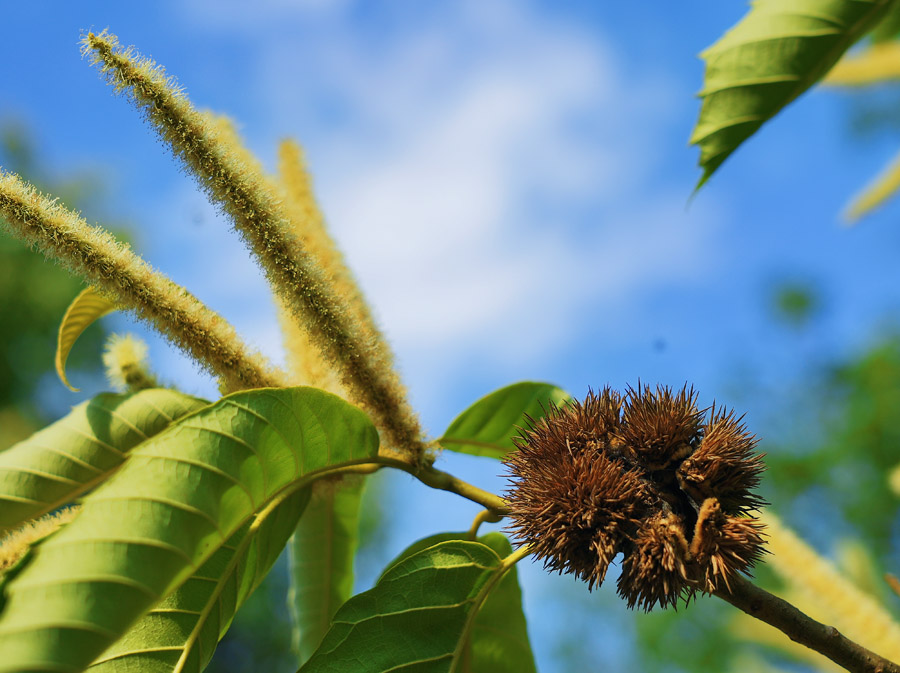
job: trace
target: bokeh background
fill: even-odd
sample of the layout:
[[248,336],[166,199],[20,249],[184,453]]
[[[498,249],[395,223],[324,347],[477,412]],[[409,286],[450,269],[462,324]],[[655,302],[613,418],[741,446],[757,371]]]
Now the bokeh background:
[[[357,0],[173,0],[150,3],[53,2],[7,3],[0,53],[0,166],[19,172],[126,239],[148,260],[232,321],[247,340],[279,362],[284,356],[272,302],[260,272],[229,227],[125,101],[115,98],[78,51],[80,32],[107,28],[166,66],[196,105],[234,118],[249,147],[274,171],[277,142],[289,136],[303,144],[325,214],[393,346],[405,383],[428,431],[435,437],[473,400],[514,380],[547,380],[579,396],[592,386],[637,384],[695,385],[702,401],[736,407],[760,436],[772,466],[765,490],[781,517],[895,611],[900,605],[877,577],[900,570],[900,524],[888,474],[900,461],[900,204],[889,204],[852,229],[840,224],[845,203],[900,149],[900,86],[855,92],[815,89],[766,126],[694,197],[697,151],[686,143],[698,112],[703,66],[697,55],[746,12],[744,1],[611,3],[530,1],[365,3]],[[706,598],[677,614],[631,614],[607,585],[596,592],[525,563],[521,569],[531,639],[540,671],[740,671],[776,663],[786,670],[812,670],[747,641],[728,607]],[[99,354],[104,332],[133,331],[148,340],[154,370],[187,392],[214,398],[215,383],[141,325],[115,314],[87,332],[70,359],[70,378],[83,392],[71,394],[52,374],[56,325],[82,285],[9,238],[0,236],[0,444],[7,445],[105,387]],[[367,589],[391,556],[426,533],[467,528],[478,508],[427,490],[404,475],[380,474],[371,482],[356,587]],[[215,671],[291,671],[283,563],[250,602],[214,659]],[[491,490],[505,487],[496,461],[445,454],[440,464]]]

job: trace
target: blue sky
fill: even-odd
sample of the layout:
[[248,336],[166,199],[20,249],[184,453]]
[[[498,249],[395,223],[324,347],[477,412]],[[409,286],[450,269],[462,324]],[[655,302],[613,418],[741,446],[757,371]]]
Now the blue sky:
[[[787,389],[812,363],[860,350],[891,323],[900,302],[900,206],[890,205],[852,230],[841,226],[838,215],[848,200],[900,148],[900,135],[882,131],[859,140],[847,132],[851,97],[836,91],[815,91],[801,99],[733,156],[690,204],[698,152],[686,144],[699,107],[702,64],[696,56],[745,12],[744,2],[665,3],[413,2],[184,0],[153,3],[17,3],[4,9],[7,30],[0,44],[0,114],[27,120],[48,166],[59,175],[87,166],[99,167],[110,184],[108,208],[86,218],[133,224],[136,249],[230,319],[254,345],[280,360],[280,338],[264,281],[235,236],[128,105],[115,97],[77,52],[80,30],[107,28],[166,66],[196,105],[233,116],[250,146],[272,169],[278,140],[290,135],[305,146],[326,216],[393,344],[404,379],[427,428],[435,437],[472,399],[520,379],[550,380],[580,396],[589,387],[645,382],[696,385],[704,402],[741,403],[754,430],[777,408],[777,399],[746,391]],[[821,292],[826,308],[801,337],[771,320],[766,293],[783,280],[810,282]],[[435,498],[424,512],[397,512],[396,548],[437,528],[464,528],[474,513]],[[180,356],[150,334],[152,361],[160,372],[189,391],[212,396],[215,387]],[[446,463],[487,487],[500,488],[493,464],[450,457]],[[49,396],[62,407],[74,402],[60,386]],[[119,317],[113,327],[146,331]]]

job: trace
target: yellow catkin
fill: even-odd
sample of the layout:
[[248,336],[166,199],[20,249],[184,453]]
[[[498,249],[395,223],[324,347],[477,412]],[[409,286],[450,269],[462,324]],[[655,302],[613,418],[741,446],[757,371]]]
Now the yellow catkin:
[[[279,146],[279,177],[286,196],[285,203],[293,232],[317,262],[339,295],[344,298],[349,311],[367,340],[379,351],[378,357],[389,364],[391,359],[385,340],[377,328],[368,306],[352,274],[346,265],[342,255],[328,232],[323,216],[315,198],[311,178],[305,166],[301,148],[294,142],[286,140]],[[281,321],[291,370],[312,384],[330,389],[339,384],[326,363],[316,356],[308,335],[290,316],[289,311],[283,305],[281,313]],[[399,386],[399,380],[394,380],[392,385]],[[353,400],[364,405],[366,400]]]
[[900,79],[900,42],[886,42],[873,45],[862,53],[846,56],[833,67],[823,80],[823,84],[837,86],[863,86],[893,80]]
[[883,171],[862,190],[860,194],[853,199],[843,214],[845,221],[851,224],[856,222],[861,218],[879,208],[900,190],[900,154],[898,154]]
[[260,355],[247,349],[231,325],[183,288],[152,268],[126,245],[116,241],[106,230],[88,225],[84,219],[43,195],[15,175],[0,171],[0,213],[5,221],[1,226],[11,234],[39,249],[44,255],[59,262],[109,296],[120,308],[134,312],[138,318],[145,320],[223,382],[225,391],[284,385],[283,375],[271,369]]
[[102,358],[106,371],[107,378],[113,386],[121,390],[135,391],[158,387],[157,378],[148,370],[148,348],[146,342],[131,334],[111,334],[107,340]]
[[58,512],[46,515],[10,532],[0,540],[0,577],[23,556],[34,543],[46,537],[74,519],[81,507],[73,506]]
[[422,432],[390,365],[360,327],[344,301],[334,290],[327,276],[293,233],[289,218],[276,192],[263,176],[229,148],[229,144],[203,114],[194,109],[184,95],[155,63],[136,54],[133,49],[121,49],[115,37],[105,31],[100,34],[89,33],[83,40],[84,51],[89,54],[117,91],[128,96],[141,111],[178,158],[182,160],[212,200],[223,208],[258,259],[272,286],[296,319],[302,323],[326,358],[341,372],[343,384],[376,420],[389,444],[420,458],[423,454]]
[[872,596],[863,592],[850,582],[830,563],[819,555],[769,512],[760,517],[766,525],[769,535],[768,549],[773,553],[768,562],[786,583],[790,593],[796,596],[796,605],[814,618],[834,626],[851,639],[892,661],[900,661],[900,626]]
[[[733,673],[790,673],[792,672],[788,669],[773,665],[757,654],[746,652],[741,652],[734,656],[730,664],[729,670]],[[835,670],[840,671],[845,670],[835,666]]]
[[301,147],[291,140],[285,140],[279,146],[279,176],[288,198],[286,202],[294,232],[300,239],[302,243],[316,258],[320,266],[329,277],[338,294],[344,298],[355,319],[368,339],[374,340],[377,346],[383,350],[382,356],[390,360],[386,341],[377,326],[367,303],[354,276],[346,264],[343,256],[330,234],[315,197],[311,177],[307,169]]
[[[278,318],[282,330],[287,358],[289,382],[293,385],[308,385],[323,389],[346,398],[348,397],[340,381],[340,377],[322,356],[320,350],[311,339],[307,331],[294,318],[289,306],[275,292],[274,297],[278,310]],[[220,142],[226,143],[236,159],[258,174],[263,174],[264,169],[253,154],[247,149],[240,136],[233,121],[226,116],[206,111],[202,113],[218,135]],[[295,232],[300,228],[292,215],[291,223]],[[284,195],[285,203],[289,207],[292,201],[289,195]]]

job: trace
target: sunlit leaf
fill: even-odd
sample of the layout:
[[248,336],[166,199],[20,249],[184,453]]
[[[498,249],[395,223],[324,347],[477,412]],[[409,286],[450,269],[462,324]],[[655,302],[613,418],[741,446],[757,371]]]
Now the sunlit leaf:
[[69,353],[80,335],[92,324],[100,318],[116,309],[116,305],[104,297],[91,287],[87,287],[72,301],[63,317],[58,333],[55,365],[57,373],[64,384],[71,390],[77,392],[78,390],[69,383],[66,376],[65,367]]
[[229,627],[236,612],[264,578],[275,562],[304,511],[311,489],[307,487],[299,491],[260,520],[247,524],[228,539],[200,569],[175,591],[164,599],[98,658],[88,670],[94,673],[115,673],[125,670],[134,670],[143,673],[200,673],[209,662],[219,641]]
[[706,63],[701,112],[690,141],[700,147],[700,165],[704,172],[697,186],[701,187],[725,159],[763,124],[817,81],[833,66],[848,48],[878,21],[893,0],[757,0],[743,19],[702,55]]
[[[362,673],[385,673],[389,671],[472,671],[488,669],[468,668],[476,660],[469,656],[469,638],[485,635],[475,629],[479,608],[502,581],[505,569],[500,557],[491,547],[480,542],[449,540],[426,548],[393,564],[379,580],[374,588],[352,598],[339,609],[334,618],[332,626],[316,653],[300,670],[304,673],[327,671],[352,671]],[[489,661],[492,653],[484,651],[478,661]]]
[[364,483],[361,479],[353,481],[346,479],[339,483],[321,482],[314,485],[312,498],[290,542],[289,568],[291,587],[288,602],[292,615],[294,631],[293,639],[300,665],[308,660],[322,641],[338,608],[353,594],[353,561],[358,542],[360,506]]
[[[456,671],[468,673],[528,673],[536,671],[527,631],[526,619],[522,607],[522,597],[515,566],[506,573],[501,581],[490,593],[472,623],[467,640],[460,655]],[[467,532],[434,534],[416,542],[401,553],[385,570],[385,574],[398,563],[434,545],[451,540],[469,540]],[[503,559],[512,553],[512,546],[502,533],[492,532],[477,538],[479,542],[491,548]]]
[[568,393],[549,383],[531,382],[520,382],[502,388],[480,399],[460,414],[449,426],[439,441],[441,445],[450,450],[473,455],[499,458],[516,448],[511,437],[519,434],[518,428],[527,425],[526,415],[534,420],[543,417],[552,405],[559,405],[571,399]]
[[132,448],[165,429],[175,420],[208,404],[203,400],[166,389],[151,389],[132,394],[101,394],[77,406],[65,417],[0,453],[0,534],[24,522],[40,516],[74,500],[85,492],[101,483],[121,465]]
[[[81,514],[69,525],[40,545],[24,566],[2,587],[4,604],[0,617],[0,671],[48,670],[59,671],[82,670],[126,632],[131,624],[193,575],[243,527],[267,521],[269,512],[336,466],[366,463],[378,452],[378,434],[365,413],[337,397],[312,388],[259,389],[233,394],[184,418],[133,450],[128,460],[112,478],[84,499]],[[238,562],[245,557],[238,545]]]

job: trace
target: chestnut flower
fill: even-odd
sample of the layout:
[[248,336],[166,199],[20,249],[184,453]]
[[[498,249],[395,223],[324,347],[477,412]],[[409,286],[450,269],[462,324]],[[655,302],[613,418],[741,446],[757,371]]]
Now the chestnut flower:
[[765,466],[756,450],[757,440],[732,413],[723,409],[697,410],[693,388],[674,393],[668,387],[637,386],[623,396],[607,387],[598,394],[590,391],[584,401],[551,408],[547,416],[533,423],[514,440],[519,449],[504,458],[511,474],[507,499],[511,520],[510,531],[520,544],[527,544],[548,570],[575,574],[592,588],[601,584],[611,561],[621,552],[623,556],[618,592],[631,607],[675,606],[680,597],[689,600],[696,591],[713,592],[738,572],[747,572],[764,553],[762,525],[748,514],[766,503],[754,492]]

